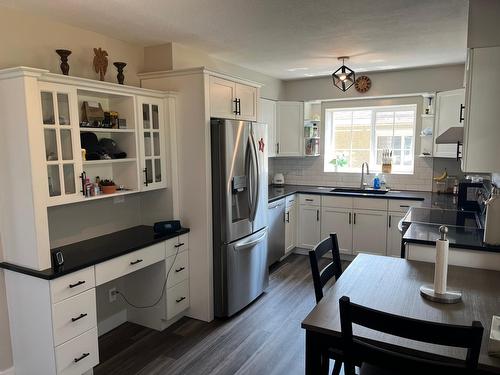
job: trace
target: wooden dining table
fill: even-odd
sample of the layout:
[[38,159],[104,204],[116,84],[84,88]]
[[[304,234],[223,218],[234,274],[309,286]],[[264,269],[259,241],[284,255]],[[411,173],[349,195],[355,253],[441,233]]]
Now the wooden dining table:
[[[419,290],[422,284],[432,284],[434,276],[434,264],[376,255],[359,254],[345,270],[341,276],[302,322],[302,326],[306,331],[306,357],[305,374],[310,375],[322,374],[322,353],[329,349],[342,350],[339,308],[339,299],[343,296],[348,296],[351,302],[393,314],[429,321],[452,324],[469,325],[476,320],[481,322],[484,328],[479,364],[480,373],[491,374],[500,374],[500,358],[488,356],[488,343],[493,315],[500,315],[500,272],[473,268],[450,266],[448,270],[448,289],[458,290],[462,292],[462,301],[455,304],[445,304],[429,301],[421,296]],[[465,349],[452,348],[413,341],[385,334],[354,325],[353,332],[356,337],[428,352],[441,356],[465,358]]]

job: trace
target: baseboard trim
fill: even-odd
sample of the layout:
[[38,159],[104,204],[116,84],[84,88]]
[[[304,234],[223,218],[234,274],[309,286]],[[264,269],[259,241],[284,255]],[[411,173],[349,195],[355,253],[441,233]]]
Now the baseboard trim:
[[98,323],[98,332],[99,336],[103,335],[108,332],[119,326],[127,321],[127,311],[128,310],[124,309],[99,322]]
[[13,375],[15,374],[14,369],[14,367],[12,367],[10,368],[5,370],[1,370],[0,373],[0,375]]

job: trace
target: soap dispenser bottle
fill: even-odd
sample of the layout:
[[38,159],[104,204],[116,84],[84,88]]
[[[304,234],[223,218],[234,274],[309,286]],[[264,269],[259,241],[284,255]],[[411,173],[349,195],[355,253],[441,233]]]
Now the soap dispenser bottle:
[[380,179],[378,173],[375,176],[374,180],[373,181],[373,188],[377,190],[380,189]]

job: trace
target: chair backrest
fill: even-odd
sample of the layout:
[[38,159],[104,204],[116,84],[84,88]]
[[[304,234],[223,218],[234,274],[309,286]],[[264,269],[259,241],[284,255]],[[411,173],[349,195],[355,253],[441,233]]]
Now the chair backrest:
[[[480,322],[474,321],[471,326],[463,326],[438,323],[404,317],[376,310],[352,303],[348,297],[342,296],[339,301],[342,338],[346,366],[345,371],[346,375],[354,374],[354,363],[366,363],[395,373],[416,374],[434,373],[455,375],[462,374],[473,374],[477,368],[483,332],[483,327]],[[430,353],[378,342],[354,338],[352,328],[353,323],[367,328],[388,334],[412,340],[428,343],[468,349],[465,360],[461,360],[447,357],[434,355]]]
[[[336,233],[331,233],[329,237],[323,240],[315,246],[313,250],[309,251],[309,256],[313,281],[315,292],[316,300],[317,304],[323,297],[323,287],[334,275],[336,280],[341,276],[342,272],[338,242]],[[328,251],[332,251],[332,262],[330,263],[320,271],[319,268],[318,260],[325,255]]]

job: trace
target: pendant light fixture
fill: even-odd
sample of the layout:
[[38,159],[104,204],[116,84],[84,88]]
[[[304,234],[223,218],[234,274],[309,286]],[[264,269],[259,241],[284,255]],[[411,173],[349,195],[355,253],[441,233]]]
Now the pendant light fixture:
[[342,66],[338,69],[332,74],[333,84],[338,88],[344,92],[348,90],[355,82],[355,73],[352,69],[348,68],[345,64],[345,60],[350,59],[346,55],[337,59],[342,61]]

